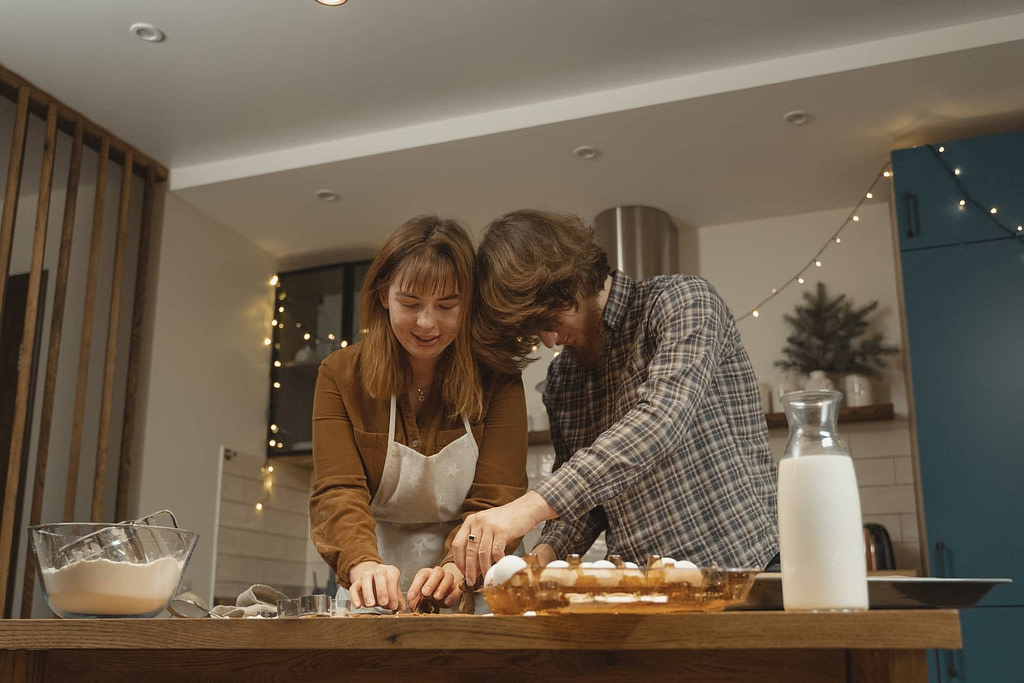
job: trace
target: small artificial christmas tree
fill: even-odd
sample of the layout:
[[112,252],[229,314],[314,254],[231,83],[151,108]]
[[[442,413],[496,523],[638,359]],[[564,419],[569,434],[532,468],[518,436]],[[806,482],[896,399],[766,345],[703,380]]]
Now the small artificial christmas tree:
[[842,294],[830,299],[826,293],[824,284],[819,282],[815,293],[804,292],[804,305],[797,305],[793,314],[784,315],[784,320],[794,329],[782,351],[784,359],[775,362],[775,366],[787,370],[796,370],[804,374],[817,370],[840,374],[858,374],[875,377],[880,376],[879,369],[885,365],[884,356],[898,354],[898,347],[884,345],[882,332],[866,335],[869,324],[868,316],[879,306],[877,300],[856,309]]

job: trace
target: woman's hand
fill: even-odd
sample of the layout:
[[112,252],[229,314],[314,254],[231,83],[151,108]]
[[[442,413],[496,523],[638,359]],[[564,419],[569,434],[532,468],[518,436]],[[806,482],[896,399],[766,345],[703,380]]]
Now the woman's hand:
[[472,514],[467,517],[451,545],[456,566],[465,574],[467,586],[475,586],[478,578],[486,574],[491,565],[505,555],[505,548],[509,541],[524,535],[540,522],[557,517],[557,512],[535,491],[531,490],[519,498],[507,504]]
[[353,608],[370,607],[380,606],[397,611],[403,602],[399,586],[400,576],[400,571],[396,566],[369,561],[355,565],[350,571],[350,577],[351,585],[349,590]]
[[415,611],[422,599],[429,596],[446,607],[452,607],[462,597],[462,584],[464,577],[452,561],[442,566],[436,566],[432,568],[424,568],[418,571],[413,580],[407,595],[409,610]]

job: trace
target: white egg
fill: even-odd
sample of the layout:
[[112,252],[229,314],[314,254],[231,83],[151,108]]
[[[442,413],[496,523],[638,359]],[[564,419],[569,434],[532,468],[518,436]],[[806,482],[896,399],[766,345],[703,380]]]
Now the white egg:
[[484,585],[503,585],[516,573],[527,566],[527,563],[520,557],[513,555],[507,555],[492,566],[485,576]]
[[675,562],[675,569],[697,569],[698,567],[694,563],[684,560]]
[[597,569],[615,569],[617,565],[607,560],[599,560],[592,563],[591,567]]
[[663,557],[662,560],[663,565],[667,567],[676,565],[677,561],[670,557]]
[[555,560],[548,563],[544,568],[551,568],[555,569],[560,568],[568,568],[569,566],[568,562],[564,560]]
[[627,561],[624,565],[626,569],[639,569],[639,566],[635,563]]

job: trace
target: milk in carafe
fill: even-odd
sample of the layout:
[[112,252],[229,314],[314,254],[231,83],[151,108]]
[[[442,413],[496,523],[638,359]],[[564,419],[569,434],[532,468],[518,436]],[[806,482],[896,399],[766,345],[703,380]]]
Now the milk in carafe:
[[853,611],[868,609],[865,554],[859,496],[853,464],[846,447],[835,431],[835,420],[842,394],[835,391],[806,391],[787,394],[782,399],[790,427],[786,453],[779,465],[779,519],[784,608],[788,611]]

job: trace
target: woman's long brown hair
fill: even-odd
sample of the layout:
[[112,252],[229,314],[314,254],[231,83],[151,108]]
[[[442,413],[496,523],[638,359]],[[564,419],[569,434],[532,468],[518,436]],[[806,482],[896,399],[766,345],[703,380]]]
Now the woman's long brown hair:
[[359,365],[360,378],[372,398],[386,398],[407,391],[412,374],[407,355],[391,328],[389,314],[382,301],[386,300],[390,286],[395,283],[410,291],[427,294],[439,292],[450,283],[454,283],[460,296],[459,326],[454,341],[441,355],[435,373],[449,417],[464,416],[472,422],[480,421],[483,411],[482,391],[479,367],[473,353],[471,326],[474,305],[475,261],[473,245],[466,232],[457,222],[431,215],[411,218],[391,235],[372,263],[364,279],[360,299],[360,321],[363,332]]

